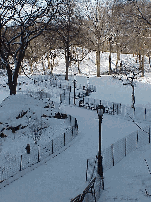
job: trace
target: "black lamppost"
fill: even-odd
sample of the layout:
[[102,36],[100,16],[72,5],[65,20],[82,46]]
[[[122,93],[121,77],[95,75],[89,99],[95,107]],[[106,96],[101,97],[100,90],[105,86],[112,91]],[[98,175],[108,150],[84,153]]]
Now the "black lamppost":
[[100,102],[100,106],[99,104],[97,110],[99,121],[99,144],[98,159],[98,173],[103,179],[103,167],[102,163],[101,148],[101,125],[103,117],[103,115],[105,111],[105,107],[102,105],[101,104],[101,100]]
[[74,106],[75,104],[75,94],[76,82],[76,74],[74,74]]

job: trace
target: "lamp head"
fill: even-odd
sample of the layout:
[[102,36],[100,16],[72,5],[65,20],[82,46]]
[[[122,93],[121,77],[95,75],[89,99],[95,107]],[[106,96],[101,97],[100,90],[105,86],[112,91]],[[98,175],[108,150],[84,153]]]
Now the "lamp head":
[[103,109],[99,108],[98,110],[98,114],[99,116],[103,116]]
[[74,74],[74,80],[76,80],[76,74]]
[[98,116],[103,116],[103,115],[105,112],[105,107],[104,106],[100,104],[100,106],[99,104],[97,110]]

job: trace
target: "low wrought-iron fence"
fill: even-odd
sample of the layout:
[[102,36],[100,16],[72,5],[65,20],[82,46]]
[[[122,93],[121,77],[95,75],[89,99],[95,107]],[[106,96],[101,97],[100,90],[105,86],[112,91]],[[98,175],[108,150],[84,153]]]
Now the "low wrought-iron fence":
[[[121,161],[124,157],[133,151],[140,147],[151,143],[151,132],[150,127],[145,127],[141,130],[140,130],[133,132],[127,136],[123,138],[112,144],[108,147],[102,151],[103,163],[103,171],[105,172]],[[95,159],[87,159],[86,179],[86,181],[92,180],[97,171],[97,158],[93,158]]]
[[151,120],[151,110],[148,108],[142,107],[144,108],[139,107],[135,107],[134,109],[128,106],[122,104],[103,100],[95,99],[85,95],[85,94],[76,95],[74,99],[74,97],[73,93],[65,94],[64,93],[60,95],[60,103],[63,103],[67,105],[74,105],[75,102],[75,106],[82,107],[91,110],[97,110],[98,107],[101,103],[105,108],[105,113],[112,115],[118,115],[123,117],[128,120],[129,119],[130,121],[130,115],[134,120],[139,121],[143,121],[150,122]]
[[[150,127],[145,127],[141,130],[140,130],[133,132],[127,136],[110,145],[110,146],[102,151],[103,163],[103,172],[105,172],[114,166],[118,163],[127,155],[138,148],[147,144],[150,144],[151,142],[151,132]],[[86,179],[86,181],[91,181],[96,175],[97,177],[98,164],[97,157],[93,158],[95,159],[87,159]],[[99,186],[96,186],[96,193],[98,193],[99,197],[97,198],[100,198],[100,193],[102,189],[104,189],[104,179],[103,179],[99,181],[98,180]],[[88,200],[91,202],[92,202],[95,200],[93,199]]]
[[26,153],[20,155],[20,156],[8,154],[5,157],[5,161],[2,161],[2,163],[0,166],[0,183],[1,183],[11,177],[12,177],[20,171],[32,166],[33,165],[50,156],[56,153],[62,149],[60,148],[62,148],[70,143],[78,134],[78,126],[76,118],[73,117],[69,115],[67,115],[67,118],[69,123],[69,127],[67,127],[64,133],[53,139],[46,144],[40,144],[42,145],[35,144],[31,145],[30,150],[30,154]]

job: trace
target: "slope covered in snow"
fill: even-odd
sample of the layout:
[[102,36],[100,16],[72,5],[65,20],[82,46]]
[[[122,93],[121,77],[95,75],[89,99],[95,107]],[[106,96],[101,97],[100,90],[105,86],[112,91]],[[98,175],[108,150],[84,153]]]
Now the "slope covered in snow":
[[[81,193],[88,184],[85,180],[86,167],[87,159],[96,157],[98,150],[98,119],[97,112],[72,106],[67,106],[61,103],[60,108],[61,112],[69,114],[78,119],[79,132],[77,137],[64,148],[61,151],[57,156],[51,156],[23,172],[18,172],[14,182],[14,178],[8,180],[8,186],[3,187],[2,182],[0,191],[1,201],[6,202],[24,202],[28,200],[30,202],[34,201],[41,202],[66,202],[77,195]],[[144,161],[146,159],[150,167],[150,145],[146,145],[129,154],[120,162],[104,173],[105,181],[105,190],[101,192],[101,197],[99,201],[106,201],[110,202],[115,201],[133,201],[146,202],[150,201],[150,197],[146,195],[145,189],[150,193],[150,177]],[[4,106],[10,98],[3,101],[9,94],[9,89],[6,83],[8,78],[4,76],[0,76],[0,91],[1,113],[0,121],[8,122],[13,116],[17,116],[19,112],[30,108],[41,116],[41,110],[44,103],[35,99],[30,98],[25,108],[26,93],[30,94],[31,91],[37,92],[38,91],[50,93],[51,98],[49,99],[60,103],[60,95],[64,91],[57,87],[53,87],[50,82],[51,78],[50,76],[29,75],[30,79],[25,76],[19,76],[17,91],[17,95],[14,97],[21,98],[13,102],[9,102],[9,106]],[[102,100],[121,103],[131,107],[131,94],[132,90],[130,86],[124,86],[122,81],[115,79],[110,76],[102,76],[98,78],[95,77],[96,66],[95,65],[95,55],[91,54],[90,59],[86,58],[80,65],[83,75],[76,75],[77,86],[87,84],[87,79],[84,75],[90,75],[89,84],[96,86],[96,92],[90,94],[90,98],[100,99]],[[123,119],[123,117],[104,114],[102,126],[102,150],[107,148],[112,144],[133,132],[139,130],[136,124],[128,119]],[[151,109],[151,89],[149,73],[146,73],[146,77],[140,81],[141,77],[136,83],[135,92],[136,101],[135,106]],[[56,76],[56,79],[64,85],[72,86],[71,96],[73,96],[73,73],[77,71],[77,66],[72,66],[71,70],[72,76],[69,76],[69,82],[65,81],[63,76]],[[105,68],[104,72],[108,70],[108,53],[101,55],[103,64],[101,65],[101,69]],[[54,69],[54,75],[64,73],[65,64],[59,64]],[[137,123],[141,128],[150,126],[150,122],[146,121]],[[60,133],[64,128],[65,123],[60,123],[56,128]],[[2,143],[6,145],[4,151],[7,152],[13,143],[7,146],[5,138]],[[9,140],[14,141],[13,145],[22,143],[16,142],[17,138]],[[18,119],[14,119],[12,124],[18,124]],[[27,120],[23,120],[23,123],[26,124]],[[128,54],[123,56],[127,58]],[[14,149],[11,148],[12,154]],[[113,53],[113,58],[116,58]],[[38,81],[35,84],[34,80]],[[50,108],[48,113],[51,113]],[[45,138],[46,138],[46,133],[44,133]],[[131,55],[131,61],[133,60]],[[36,108],[39,103],[40,105]],[[47,61],[45,65],[47,66]],[[17,149],[14,145],[16,151]]]

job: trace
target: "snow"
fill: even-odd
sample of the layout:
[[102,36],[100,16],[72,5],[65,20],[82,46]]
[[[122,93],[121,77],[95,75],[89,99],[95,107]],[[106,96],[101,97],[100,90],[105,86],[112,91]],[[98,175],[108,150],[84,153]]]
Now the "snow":
[[[41,160],[40,163],[18,173],[13,177],[0,184],[0,191],[1,201],[6,202],[23,202],[27,201],[48,202],[66,202],[78,195],[82,193],[85,188],[88,184],[85,180],[86,167],[87,159],[92,159],[97,155],[98,149],[98,119],[97,112],[73,106],[67,106],[61,103],[59,110],[64,113],[71,115],[77,119],[79,128],[78,136],[59,152],[46,158]],[[145,145],[137,149],[129,154],[113,167],[104,173],[105,190],[102,190],[99,202],[106,201],[110,202],[115,201],[133,201],[146,202],[150,201],[150,197],[145,194],[145,188],[150,194],[150,175],[144,160],[146,158],[151,170],[150,161],[150,145]],[[0,122],[10,122],[12,124],[19,124],[18,120],[13,120],[22,109],[27,110],[30,108],[32,112],[36,111],[38,119],[44,111],[44,105],[47,99],[42,100],[38,100],[28,96],[24,93],[43,91],[51,94],[51,101],[59,102],[59,97],[62,92],[60,88],[50,86],[50,77],[35,75],[30,77],[30,80],[24,76],[19,77],[20,86],[18,86],[17,96],[6,98],[9,94],[8,86],[4,87],[3,85],[6,84],[7,79],[4,75],[0,77],[0,101],[1,105],[0,118]],[[132,90],[130,86],[123,86],[122,82],[109,76],[102,76],[99,78],[94,77],[96,64],[92,65],[91,59],[86,59],[81,67],[85,74],[90,74],[89,84],[96,86],[96,92],[91,93],[90,97],[103,100],[120,103],[131,106],[131,96]],[[133,132],[140,129],[130,119],[126,119],[121,116],[104,114],[102,125],[102,150],[107,148],[112,144]],[[135,93],[136,101],[135,106],[151,109],[151,87],[148,73],[145,78],[136,82]],[[11,145],[15,144],[19,148],[27,143],[27,139],[22,137],[17,143],[17,138],[14,140],[10,138],[8,143],[7,138],[2,140],[4,146],[2,150],[4,156],[11,148],[13,155],[15,151]],[[87,84],[87,80],[85,76],[81,75],[76,76],[77,86]],[[73,76],[70,75],[69,82],[65,81],[62,76],[60,78],[62,83],[73,87]],[[60,122],[54,130],[58,130],[58,134],[64,130],[65,123]],[[149,121],[138,121],[139,127],[149,127]],[[83,69],[87,60],[92,69]],[[56,67],[55,73],[61,73],[62,65],[59,64],[60,69]],[[47,133],[45,132],[41,141],[47,140]],[[102,65],[107,69],[106,58]],[[23,116],[22,123],[26,124],[27,120]],[[40,79],[47,78],[47,81],[41,83]],[[127,58],[132,56],[121,55],[121,57]],[[35,85],[33,79],[39,80]],[[94,58],[93,53],[88,57]],[[104,53],[102,57],[108,57]],[[54,128],[56,123],[52,122]],[[18,136],[21,134],[17,133],[14,135]]]
[[[3,102],[1,106],[0,117],[0,130],[4,129],[3,132],[7,137],[5,141],[5,139],[1,141],[1,149],[2,147],[1,156],[2,156],[0,162],[2,163],[3,159],[6,155],[6,153],[12,153],[15,155],[19,156],[23,153],[25,153],[25,145],[29,144],[34,147],[35,141],[35,132],[37,136],[37,142],[39,145],[43,145],[62,134],[65,132],[66,128],[69,128],[69,121],[65,119],[56,119],[52,117],[60,110],[57,108],[52,108],[52,102],[47,99],[43,99],[43,101],[38,99],[36,100],[32,97],[27,96],[18,94],[7,98]],[[14,133],[6,129],[10,127],[15,127],[19,125],[24,128],[19,130]],[[21,118],[16,118],[22,111],[26,114]],[[40,131],[36,131],[37,127]],[[50,108],[45,108],[46,105]],[[7,107],[11,105],[10,109]],[[45,115],[48,117],[41,117]],[[23,105],[24,102],[24,107]],[[40,136],[40,141],[39,139]]]
[[[70,201],[70,199],[81,193],[87,184],[85,180],[86,162],[87,158],[93,157],[97,154],[98,144],[98,121],[94,118],[98,118],[96,112],[89,111],[84,109],[80,109],[72,107],[65,107],[67,112],[71,114],[71,115],[75,114],[75,116],[78,120],[79,126],[79,134],[78,136],[66,151],[62,152],[60,155],[49,161],[44,165],[42,165],[33,171],[29,172],[21,178],[11,184],[2,189],[1,196],[1,201],[27,201],[25,200],[33,201],[33,200],[38,202],[43,201],[51,201],[55,202],[62,201]],[[127,134],[127,132],[122,134],[120,130],[122,124],[125,125],[126,121],[122,120],[117,120],[117,118],[106,115],[104,118],[103,122],[103,145],[108,146],[111,142],[117,141],[118,137],[112,134],[119,134],[119,138]],[[125,126],[129,126],[128,134],[133,131],[137,129],[133,122]],[[119,122],[119,127],[115,127],[115,123]],[[109,126],[105,123],[109,120]],[[108,135],[107,139],[104,140],[104,138]],[[105,184],[106,182],[106,176],[105,178]],[[9,193],[9,195],[6,194]]]
[[145,188],[150,195],[151,193],[151,181],[150,179],[151,177],[149,173],[146,165],[144,159],[146,159],[151,170],[151,168],[150,164],[151,160],[150,156],[151,150],[150,144],[145,146],[127,155],[122,161],[112,168],[105,173],[105,188],[101,195],[99,202],[105,201],[109,202],[114,201],[131,201],[148,202],[152,201],[150,196],[146,196],[145,190]]

